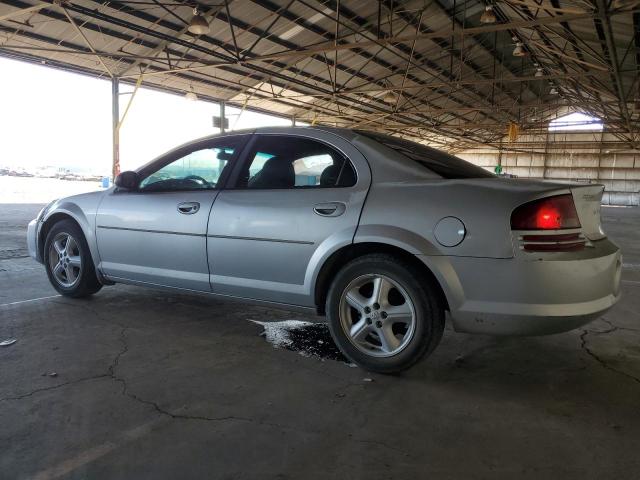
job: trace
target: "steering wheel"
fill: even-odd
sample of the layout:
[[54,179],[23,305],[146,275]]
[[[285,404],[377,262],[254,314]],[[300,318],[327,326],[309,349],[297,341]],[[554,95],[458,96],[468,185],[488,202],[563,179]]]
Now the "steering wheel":
[[210,183],[202,177],[197,175],[189,175],[185,177],[184,176],[184,180],[191,180],[203,186],[210,186]]

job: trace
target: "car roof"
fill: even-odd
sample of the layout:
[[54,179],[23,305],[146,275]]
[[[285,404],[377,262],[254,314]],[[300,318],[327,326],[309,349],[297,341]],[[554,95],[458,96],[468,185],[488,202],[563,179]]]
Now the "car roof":
[[220,133],[213,134],[198,138],[183,144],[183,146],[207,140],[229,136],[257,134],[263,133],[274,134],[287,134],[292,135],[299,134],[305,131],[312,130],[322,131],[331,133],[349,141],[359,134],[352,130],[344,128],[329,127],[323,126],[292,126],[288,127],[282,126],[267,126],[264,127],[236,130]]
[[200,143],[219,138],[265,133],[270,134],[297,135],[305,131],[313,130],[326,132],[340,137],[349,142],[359,134],[346,128],[339,128],[320,126],[292,126],[288,127],[280,126],[269,126],[264,127],[236,130],[226,132],[213,134],[194,139],[179,145],[170,150],[159,155],[143,165],[134,170],[141,171],[161,158],[170,154]]

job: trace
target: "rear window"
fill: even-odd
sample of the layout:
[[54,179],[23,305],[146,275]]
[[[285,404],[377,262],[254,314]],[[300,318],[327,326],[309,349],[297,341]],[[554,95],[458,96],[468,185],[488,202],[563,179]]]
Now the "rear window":
[[356,131],[360,134],[376,141],[402,155],[416,162],[421,166],[435,173],[443,178],[450,179],[479,178],[492,178],[496,176],[482,168],[454,156],[418,143],[378,133],[366,131]]

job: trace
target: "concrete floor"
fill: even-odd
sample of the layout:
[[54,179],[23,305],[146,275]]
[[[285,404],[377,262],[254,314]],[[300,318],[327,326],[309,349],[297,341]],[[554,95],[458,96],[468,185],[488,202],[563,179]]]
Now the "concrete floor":
[[55,296],[42,267],[25,256],[24,229],[39,205],[0,205],[0,339],[17,338],[15,345],[0,348],[0,478],[91,478],[351,479],[358,478],[491,478],[638,479],[640,460],[640,209],[603,208],[606,231],[622,246],[625,257],[622,300],[609,314],[582,330],[541,338],[498,338],[457,334],[448,329],[440,346],[428,360],[397,378],[373,375],[331,359],[323,361],[273,347],[259,336],[261,327],[247,320],[309,319],[284,311],[222,302],[206,297],[119,286],[105,288],[91,300],[70,300]]

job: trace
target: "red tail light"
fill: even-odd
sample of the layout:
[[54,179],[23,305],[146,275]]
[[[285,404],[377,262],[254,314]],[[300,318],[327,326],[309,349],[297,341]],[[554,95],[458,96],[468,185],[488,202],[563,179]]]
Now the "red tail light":
[[581,227],[573,199],[572,194],[564,194],[536,200],[522,205],[514,210],[511,216],[511,226],[512,230],[548,230],[573,229]]

